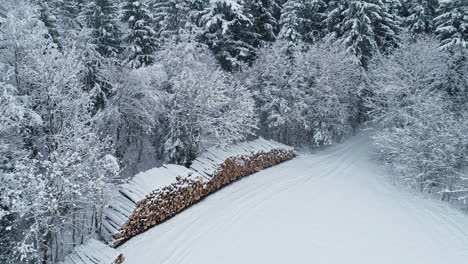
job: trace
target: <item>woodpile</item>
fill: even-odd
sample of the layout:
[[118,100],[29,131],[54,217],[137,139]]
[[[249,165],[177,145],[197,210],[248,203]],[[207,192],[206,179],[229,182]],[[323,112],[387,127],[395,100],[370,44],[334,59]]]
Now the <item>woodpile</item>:
[[295,157],[296,153],[291,149],[274,149],[267,152],[262,151],[248,155],[244,155],[228,158],[221,164],[209,180],[200,176],[196,177],[177,177],[175,182],[167,186],[160,188],[145,197],[146,198],[136,203],[136,207],[121,228],[120,232],[114,235],[115,241],[114,248],[127,240],[170,218],[207,196],[227,185],[242,178]]
[[235,181],[270,167],[293,158],[297,155],[294,151],[286,150],[276,149],[269,152],[261,152],[248,156],[230,157],[221,164],[219,169],[208,183],[210,192],[215,191],[228,184]]
[[175,215],[202,198],[204,193],[203,190],[206,185],[201,178],[195,179],[178,177],[176,182],[168,186],[166,186],[153,192],[144,199],[136,204],[136,208],[130,216],[127,222],[122,227],[122,232],[115,235],[115,239],[122,239],[117,242],[122,242],[158,224]]
[[124,258],[123,254],[120,254],[113,263],[114,264],[122,264],[125,260],[125,256]]

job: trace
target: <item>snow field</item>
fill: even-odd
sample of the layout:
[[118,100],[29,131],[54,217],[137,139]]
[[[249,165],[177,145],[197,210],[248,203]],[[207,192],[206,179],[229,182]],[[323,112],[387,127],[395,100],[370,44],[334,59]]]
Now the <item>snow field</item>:
[[372,160],[372,148],[366,135],[358,135],[343,144],[301,155],[293,160],[258,173],[242,180],[216,193],[167,222],[129,241],[119,249],[125,254],[127,264],[162,263],[172,264],[183,263],[268,263],[367,264],[466,263],[468,256],[468,225],[467,216],[444,203],[428,199],[391,184],[388,172]]

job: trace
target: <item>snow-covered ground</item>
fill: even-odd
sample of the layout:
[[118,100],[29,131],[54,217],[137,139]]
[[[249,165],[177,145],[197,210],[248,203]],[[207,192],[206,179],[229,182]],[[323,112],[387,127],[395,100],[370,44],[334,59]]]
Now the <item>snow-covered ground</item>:
[[169,264],[188,263],[199,264],[282,263],[347,264],[429,264],[434,263],[455,264],[468,263],[468,217],[444,203],[428,199],[391,184],[389,173],[373,161],[369,138],[364,135],[358,135],[340,145],[301,155],[296,159],[248,177],[225,188],[170,220],[131,240],[121,247],[128,264]]

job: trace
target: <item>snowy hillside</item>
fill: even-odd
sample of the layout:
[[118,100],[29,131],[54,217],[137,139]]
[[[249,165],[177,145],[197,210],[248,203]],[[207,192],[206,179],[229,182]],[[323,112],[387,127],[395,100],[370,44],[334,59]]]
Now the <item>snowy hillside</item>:
[[[365,145],[370,139],[356,138],[353,142],[312,155],[303,154],[298,160],[234,185],[159,228],[144,247],[128,248],[131,263],[176,263],[201,263],[201,257],[220,264],[242,260],[266,262],[303,263],[307,260],[325,263],[340,258],[379,264],[388,261],[415,263],[437,261],[452,264],[452,258],[458,258],[457,238],[463,236],[449,219],[456,213],[396,190],[413,189],[468,212],[468,0],[30,0],[0,0],[0,264],[56,264],[83,252],[83,247],[116,239],[120,243],[157,224],[228,183],[278,163],[277,156],[263,158],[263,154],[224,161],[228,166],[211,179],[205,163],[198,160],[212,147],[227,147],[261,137],[298,149],[332,146],[363,127],[377,127],[373,138],[377,151],[371,154]],[[211,182],[208,188],[194,180],[189,188],[185,179],[176,182],[184,191],[163,187],[166,200],[155,194],[158,183],[176,177],[158,177],[162,164],[190,168]],[[383,162],[404,185],[389,188],[375,176],[386,174],[368,162],[372,157]],[[155,178],[128,183],[134,176],[149,169]],[[212,161],[222,159],[216,152]],[[356,157],[354,151],[366,153]],[[426,215],[425,210],[438,213]]]
[[389,174],[372,160],[372,150],[367,135],[359,135],[340,145],[304,154],[293,160],[244,179],[213,195],[165,223],[129,241],[119,249],[125,254],[127,264],[156,263],[166,264],[189,263],[234,263],[267,263],[366,264],[465,263],[468,258],[468,222],[466,216],[444,203],[428,199],[391,184]]

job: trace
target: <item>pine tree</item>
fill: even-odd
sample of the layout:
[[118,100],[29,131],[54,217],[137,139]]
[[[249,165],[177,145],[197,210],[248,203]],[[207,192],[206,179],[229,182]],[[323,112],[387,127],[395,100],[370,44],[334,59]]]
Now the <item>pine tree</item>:
[[383,0],[385,5],[386,5],[389,12],[393,14],[400,15],[401,11],[402,11],[403,5],[402,1],[405,1],[403,0]]
[[202,18],[204,30],[200,37],[201,41],[205,43],[209,46],[224,69],[228,71],[236,71],[242,69],[243,65],[252,63],[255,59],[256,48],[260,45],[259,35],[254,30],[251,15],[246,12],[245,3],[243,0],[214,0],[206,10]]
[[91,36],[93,44],[96,45],[96,49],[103,57],[116,57],[121,51],[121,33],[117,24],[119,9],[115,1],[109,0],[91,0],[85,5],[83,14],[87,27],[91,29]]
[[436,34],[442,42],[441,48],[445,49],[449,49],[455,46],[460,46],[468,49],[468,3],[464,0],[445,0],[440,2],[440,7],[437,12],[439,15],[435,18],[436,28]]
[[438,89],[446,92],[448,96],[446,99],[451,99],[451,109],[457,112],[467,111],[468,85],[468,49],[460,45],[455,45],[446,49],[444,55],[445,55],[444,62],[444,69],[443,73],[444,75],[440,82]]
[[30,0],[39,6],[39,10],[41,14],[41,20],[46,26],[48,28],[49,34],[53,39],[56,44],[63,48],[63,46],[73,46],[78,40],[79,33],[85,26],[83,21],[78,20],[83,9],[85,0]]
[[292,43],[295,43],[299,41],[304,41],[310,43],[314,43],[320,40],[325,36],[327,28],[325,23],[327,7],[328,7],[327,2],[322,0],[314,0],[310,1],[304,0],[288,0],[283,9],[283,13],[281,23],[282,27],[280,35],[282,39],[288,40]]
[[189,21],[190,8],[191,0],[152,0],[150,3],[151,10],[154,15],[156,35],[162,42],[166,42],[172,39],[172,38],[176,38],[186,33],[185,31],[187,24]]
[[[82,28],[86,23],[82,23],[82,21],[79,21],[79,18],[84,9],[85,5],[88,1],[86,0],[48,0],[55,2],[53,6],[56,11],[55,12],[63,31],[78,30]],[[62,36],[68,32],[61,32]]]
[[438,0],[409,0],[406,4],[407,11],[408,13],[405,19],[404,25],[408,28],[410,32],[417,33],[433,33],[434,29],[434,19],[436,15],[436,11],[438,7]]
[[7,18],[7,11],[0,3],[0,26]]
[[44,1],[45,2],[39,2],[40,12],[40,19],[44,24],[48,30],[48,34],[56,45],[60,46],[59,36],[59,32],[57,28],[57,19],[55,15],[53,13],[53,9],[49,6],[50,4],[49,3]]
[[279,22],[275,16],[275,11],[280,8],[277,2],[273,0],[247,0],[246,4],[248,8],[248,11],[251,15],[253,19],[253,30],[258,34],[261,41],[266,42],[270,42],[275,40],[278,32]]
[[351,1],[339,0],[332,2],[332,10],[327,17],[327,21],[329,28],[329,37],[336,40],[347,48],[349,52],[355,56],[357,63],[366,68],[374,52],[380,52],[384,53],[397,45],[398,41],[399,26],[394,15],[388,12],[386,7],[381,0],[355,0]]
[[136,68],[152,64],[154,60],[153,54],[157,47],[157,41],[155,37],[155,33],[151,26],[152,18],[146,4],[137,0],[128,0],[123,6],[123,12],[122,21],[127,23],[128,27],[128,31],[124,39],[127,45],[128,55],[128,62],[132,68]]
[[326,25],[324,22],[327,16],[327,12],[328,6],[325,0],[314,0],[312,1],[306,1],[304,16],[306,22],[303,27],[304,35],[304,40],[309,43],[314,43],[319,41],[325,36],[326,32]]
[[302,40],[302,33],[300,30],[301,23],[303,22],[300,17],[300,15],[305,8],[302,0],[288,0],[285,4],[283,8],[281,19],[281,30],[279,35],[281,39],[289,41],[291,44],[296,43]]
[[208,8],[210,4],[208,0],[190,0],[189,7],[189,18],[191,25],[191,27],[202,27],[203,25],[202,17],[204,13],[204,11]]

